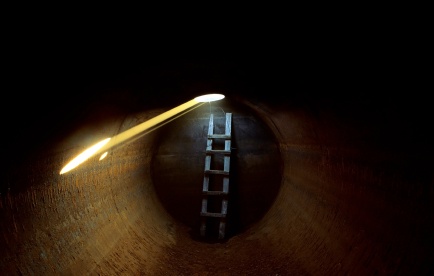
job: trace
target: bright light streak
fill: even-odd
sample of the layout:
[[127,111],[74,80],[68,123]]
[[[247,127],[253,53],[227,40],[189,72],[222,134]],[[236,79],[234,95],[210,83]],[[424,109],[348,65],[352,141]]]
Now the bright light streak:
[[208,94],[206,95],[200,96],[195,98],[196,101],[201,102],[208,102],[221,100],[221,99],[225,98],[225,96],[221,94]]
[[103,160],[107,155],[108,153],[109,152],[105,152],[104,155],[103,153],[99,159],[99,161]]
[[88,159],[92,156],[101,148],[111,140],[111,138],[107,138],[87,149],[75,158],[64,167],[60,172],[60,174],[62,174],[69,171],[73,169]]
[[90,158],[91,156],[105,152],[100,158],[101,161],[107,154],[107,150],[147,130],[148,130],[172,117],[185,111],[197,105],[198,107],[206,102],[215,101],[223,99],[225,96],[221,94],[210,94],[206,95],[200,96],[193,99],[153,118],[136,126],[117,135],[97,143],[80,154],[67,164],[60,172],[61,175],[73,169]]

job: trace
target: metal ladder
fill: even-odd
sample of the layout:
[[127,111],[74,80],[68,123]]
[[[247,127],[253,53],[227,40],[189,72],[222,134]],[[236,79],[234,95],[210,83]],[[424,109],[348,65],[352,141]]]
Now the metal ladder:
[[[206,151],[202,196],[201,222],[200,233],[202,237],[206,236],[206,231],[208,219],[216,218],[220,219],[219,225],[218,238],[222,240],[225,236],[226,221],[228,201],[229,185],[230,158],[231,152],[231,135],[232,113],[225,113],[225,134],[214,134],[214,118],[212,113],[210,117],[208,133]],[[221,199],[221,211],[208,211],[209,204],[208,200],[212,197]],[[218,156],[223,156],[223,170],[219,169],[211,169],[212,164],[216,166],[216,162],[211,162]],[[208,190],[211,188],[215,188],[219,185],[213,182],[218,182],[222,178],[222,190]],[[218,141],[224,141],[224,149],[213,149],[217,144]],[[210,187],[210,176],[212,179],[212,187]]]

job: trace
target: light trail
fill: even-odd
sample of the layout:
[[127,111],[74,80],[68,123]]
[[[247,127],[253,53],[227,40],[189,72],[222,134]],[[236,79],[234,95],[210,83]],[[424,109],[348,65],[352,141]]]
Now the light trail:
[[207,102],[215,101],[223,99],[225,96],[221,94],[209,94],[197,97],[189,101],[159,115],[132,128],[110,138],[107,138],[90,147],[73,159],[66,165],[63,168],[60,172],[61,175],[72,170],[93,156],[104,153],[100,160],[104,159],[109,149],[134,137],[171,118],[179,114],[183,115],[192,110],[196,105],[196,108]]

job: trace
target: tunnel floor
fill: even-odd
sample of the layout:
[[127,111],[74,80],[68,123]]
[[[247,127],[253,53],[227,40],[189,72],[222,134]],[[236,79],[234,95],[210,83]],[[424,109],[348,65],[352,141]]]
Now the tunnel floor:
[[290,259],[270,245],[266,245],[258,239],[248,238],[252,234],[250,229],[225,241],[209,243],[204,243],[203,241],[191,239],[189,236],[190,228],[181,226],[178,231],[177,245],[168,250],[161,261],[165,264],[159,268],[158,273],[162,275],[307,275],[302,266]]

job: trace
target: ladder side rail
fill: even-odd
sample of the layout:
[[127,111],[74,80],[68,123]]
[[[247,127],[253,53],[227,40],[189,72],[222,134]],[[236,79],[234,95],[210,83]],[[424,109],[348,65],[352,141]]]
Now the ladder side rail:
[[[223,239],[225,235],[226,221],[226,217],[227,211],[228,201],[226,197],[225,196],[222,200],[221,214],[224,215],[221,219],[220,221],[219,228],[219,239]],[[225,141],[225,151],[231,151],[231,123],[232,113],[226,113],[226,118],[225,133],[228,137]],[[224,157],[224,171],[228,173],[229,175],[230,165],[230,156],[226,155]],[[229,186],[229,176],[225,176],[223,179],[223,191],[228,194]]]
[[226,113],[226,120],[225,133],[226,135],[230,135],[231,133],[232,115],[232,113]]
[[[208,131],[208,136],[206,150],[212,150],[213,140],[209,137],[213,135],[214,129],[213,118],[213,114],[210,114],[209,126]],[[204,193],[202,200],[201,214],[207,213],[207,209],[208,201],[207,197]],[[203,192],[204,192],[208,191],[209,187],[209,176],[208,174],[204,174],[203,187]],[[202,236],[205,236],[206,226],[206,217],[202,217],[200,232]],[[211,156],[207,154],[205,158],[205,171],[209,171],[210,170],[211,160]]]

